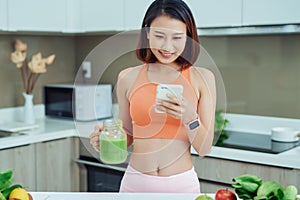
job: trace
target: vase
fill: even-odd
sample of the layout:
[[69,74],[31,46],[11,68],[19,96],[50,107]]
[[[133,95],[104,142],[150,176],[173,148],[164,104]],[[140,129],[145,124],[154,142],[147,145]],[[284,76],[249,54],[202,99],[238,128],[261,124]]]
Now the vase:
[[23,114],[23,119],[24,123],[29,124],[35,124],[34,106],[33,103],[33,94],[28,94],[24,92],[23,93],[24,101],[25,101],[24,105]]

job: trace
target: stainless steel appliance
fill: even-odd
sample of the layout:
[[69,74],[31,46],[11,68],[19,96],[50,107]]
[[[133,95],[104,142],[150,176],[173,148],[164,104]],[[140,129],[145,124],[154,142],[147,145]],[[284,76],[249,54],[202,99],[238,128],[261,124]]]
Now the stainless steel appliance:
[[110,84],[94,85],[85,85],[63,84],[54,84],[50,85],[46,85],[44,88],[44,96],[45,112],[46,116],[67,118],[71,118],[80,121],[89,121],[99,119],[108,118],[112,116],[112,87]]
[[220,146],[225,147],[226,147],[238,149],[255,151],[259,152],[270,153],[275,154],[283,152],[298,146],[300,142],[282,142],[272,141],[271,139],[271,135],[249,133],[230,131],[226,131],[227,135],[229,136],[228,139],[224,140],[223,144]]
[[128,163],[128,158],[125,163],[114,165],[109,165],[102,163],[99,159],[99,153],[95,151],[92,147],[89,142],[89,138],[81,138],[80,147],[80,157],[74,161],[79,164],[81,171],[80,170],[81,177],[80,175],[81,186],[80,191],[87,192],[118,192],[119,190],[121,181],[127,167]]

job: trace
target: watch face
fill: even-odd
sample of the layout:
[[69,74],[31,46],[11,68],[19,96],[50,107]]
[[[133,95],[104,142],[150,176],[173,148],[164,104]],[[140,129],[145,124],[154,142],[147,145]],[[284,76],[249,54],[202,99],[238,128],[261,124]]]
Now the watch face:
[[199,125],[199,121],[197,120],[189,124],[190,131],[191,130],[192,130],[198,127]]

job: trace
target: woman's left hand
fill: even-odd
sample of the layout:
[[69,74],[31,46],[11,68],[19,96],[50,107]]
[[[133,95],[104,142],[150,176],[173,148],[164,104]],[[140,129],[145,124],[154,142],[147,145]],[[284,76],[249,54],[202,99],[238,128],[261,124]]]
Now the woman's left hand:
[[167,94],[167,96],[170,100],[169,101],[163,100],[157,100],[158,102],[157,108],[163,112],[164,112],[177,119],[182,119],[183,123],[187,123],[195,119],[197,114],[195,110],[188,105],[190,105],[186,99],[182,98],[181,100],[176,97],[176,96],[169,94]]

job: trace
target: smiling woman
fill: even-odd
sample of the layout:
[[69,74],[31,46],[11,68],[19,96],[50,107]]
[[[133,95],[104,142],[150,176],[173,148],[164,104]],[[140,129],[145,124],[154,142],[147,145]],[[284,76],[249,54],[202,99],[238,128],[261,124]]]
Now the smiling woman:
[[[120,72],[117,83],[117,94],[119,106],[119,116],[123,123],[123,127],[127,134],[127,145],[133,145],[129,164],[121,183],[120,192],[193,193],[200,193],[200,188],[198,178],[193,166],[190,151],[191,146],[201,155],[206,155],[211,150],[214,134],[214,122],[216,102],[216,90],[214,74],[210,70],[194,66],[199,54],[200,48],[195,22],[191,11],[183,0],[155,0],[147,10],[144,18],[136,52],[137,58],[142,61],[142,65],[128,68]],[[156,100],[156,92],[158,84],[173,85],[168,88],[183,87],[182,97],[178,97],[172,93],[168,93],[165,99]],[[90,136],[90,142],[96,150],[101,151],[101,145],[99,148],[99,136],[103,130],[103,126],[97,126]],[[158,113],[155,108],[158,107]]]
[[186,25],[182,22],[171,18],[167,16],[162,16],[157,18],[152,22],[149,33],[147,33],[147,37],[149,41],[150,48],[155,57],[161,62],[164,63],[169,64],[173,62],[181,55],[184,50],[186,41]]

